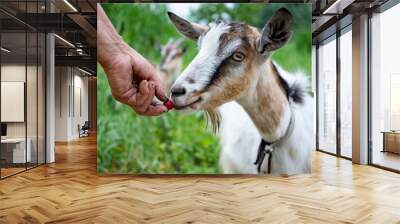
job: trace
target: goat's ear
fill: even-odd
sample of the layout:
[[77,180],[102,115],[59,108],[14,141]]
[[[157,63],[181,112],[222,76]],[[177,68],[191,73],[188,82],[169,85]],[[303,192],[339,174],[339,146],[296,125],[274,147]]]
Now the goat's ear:
[[259,53],[263,54],[266,52],[270,52],[278,49],[282,47],[290,38],[292,34],[292,29],[293,17],[291,13],[285,8],[280,8],[271,18],[266,24],[263,29],[261,36],[257,43],[257,49]]
[[199,24],[194,23],[190,23],[190,22],[182,18],[171,12],[168,12],[168,16],[179,32],[188,38],[197,41],[201,34],[207,30],[207,27]]

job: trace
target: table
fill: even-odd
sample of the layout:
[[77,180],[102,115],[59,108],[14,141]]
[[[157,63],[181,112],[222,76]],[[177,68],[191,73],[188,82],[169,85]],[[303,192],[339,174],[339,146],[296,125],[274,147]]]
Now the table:
[[383,133],[383,148],[382,152],[390,152],[398,154],[400,154],[400,131],[384,131],[380,132]]
[[[24,139],[26,138],[4,138],[6,139],[1,139],[1,148],[2,152],[1,153],[2,159],[6,159],[6,163],[22,163],[31,162],[31,148],[32,142],[30,138]],[[25,148],[26,142],[28,143],[26,148],[26,152],[25,153]]]

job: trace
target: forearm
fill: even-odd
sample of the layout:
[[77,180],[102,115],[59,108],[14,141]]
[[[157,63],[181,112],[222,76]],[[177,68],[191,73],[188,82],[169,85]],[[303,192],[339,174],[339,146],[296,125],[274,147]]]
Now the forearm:
[[100,4],[99,3],[97,13],[98,18],[97,31],[97,44],[98,48],[97,59],[103,67],[116,55],[120,53],[126,46],[126,45],[111,23]]

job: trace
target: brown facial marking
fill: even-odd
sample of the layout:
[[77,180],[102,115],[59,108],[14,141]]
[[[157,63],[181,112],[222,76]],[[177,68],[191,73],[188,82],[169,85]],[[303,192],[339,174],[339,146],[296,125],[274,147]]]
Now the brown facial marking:
[[233,22],[228,24],[230,27],[229,32],[222,34],[219,39],[219,44],[220,42],[218,49],[217,54],[221,54],[223,50],[229,42],[230,42],[236,39],[241,39],[243,44],[245,47],[249,47],[249,39],[247,35],[247,34],[251,32],[250,27],[246,24],[237,22]]
[[[238,38],[242,39],[242,45],[239,49],[245,54],[245,59],[241,62],[235,62],[231,60],[221,69],[217,79],[207,88],[202,92],[206,92],[210,93],[210,97],[207,103],[206,107],[210,108],[217,107],[225,103],[236,99],[247,90],[254,77],[250,76],[253,74],[252,69],[256,51],[255,46],[257,35],[251,26],[241,23],[231,23],[231,27],[229,32],[225,33],[220,36],[220,42],[219,51],[222,51],[226,45],[231,41]],[[240,63],[244,63],[244,67],[240,73],[241,74],[234,74],[236,67]]]

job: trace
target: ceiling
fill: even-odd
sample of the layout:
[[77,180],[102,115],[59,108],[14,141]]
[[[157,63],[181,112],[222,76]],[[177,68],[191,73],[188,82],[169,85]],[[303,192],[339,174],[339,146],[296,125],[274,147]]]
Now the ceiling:
[[[0,18],[2,34],[2,45],[11,50],[5,58],[10,61],[21,61],[25,62],[24,58],[27,57],[28,61],[36,57],[36,51],[41,50],[34,44],[38,41],[32,39],[41,33],[48,32],[57,34],[55,42],[56,66],[61,65],[78,66],[95,74],[96,68],[96,4],[101,1],[91,0],[47,0],[47,5],[45,0],[0,0]],[[2,56],[6,53],[2,51]]]
[[[47,0],[47,6],[45,0],[0,0],[0,18],[2,33],[2,45],[13,50],[8,56],[20,57],[27,54],[29,56],[37,51],[35,43],[30,43],[32,38],[29,34],[27,39],[28,45],[27,50],[25,50],[25,32],[55,32],[60,38],[55,38],[56,54],[56,65],[72,65],[84,67],[94,72],[96,69],[96,4],[107,2],[135,2],[133,1],[109,0]],[[361,12],[375,8],[387,2],[389,0],[299,0],[293,2],[307,3],[311,3],[313,16],[312,23],[313,42],[317,41],[334,32],[338,21],[351,21],[352,16],[355,16]],[[271,0],[268,2],[284,2],[277,0]],[[346,25],[346,23],[341,22],[341,25]]]
[[312,0],[313,10],[312,29],[313,43],[315,44],[325,39],[333,34],[339,29],[341,29],[348,25],[352,23],[353,17],[356,17],[363,13],[371,12],[378,8],[390,0]]

